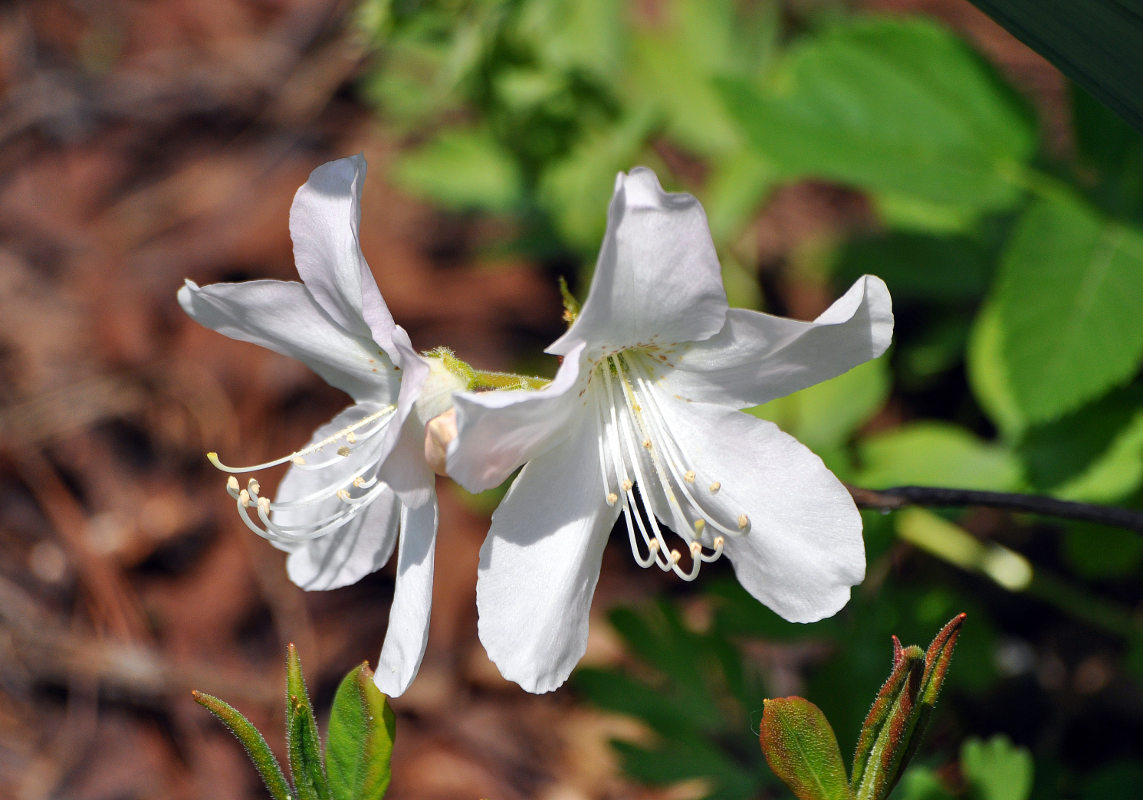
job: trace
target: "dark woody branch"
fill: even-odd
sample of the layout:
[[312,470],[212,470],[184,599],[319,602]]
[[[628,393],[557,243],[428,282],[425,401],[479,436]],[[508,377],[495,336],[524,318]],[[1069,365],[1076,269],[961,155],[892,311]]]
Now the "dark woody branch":
[[1121,508],[1066,501],[1044,496],[999,492],[938,487],[906,486],[875,490],[846,485],[859,508],[889,511],[912,506],[931,507],[959,507],[976,506],[996,508],[1044,516],[1093,522],[1143,533],[1143,512]]

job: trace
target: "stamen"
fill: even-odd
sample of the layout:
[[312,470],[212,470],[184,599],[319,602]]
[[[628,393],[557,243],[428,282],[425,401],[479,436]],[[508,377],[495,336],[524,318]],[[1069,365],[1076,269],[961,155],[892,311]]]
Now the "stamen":
[[248,507],[250,504],[250,496],[247,490],[244,489],[239,492],[238,499],[239,504],[244,507]]
[[721,488],[721,483],[717,481],[711,483],[709,487],[709,491],[713,494],[717,493]]
[[236,496],[239,489],[239,483],[236,477],[232,475],[227,478],[227,489],[232,495]]
[[340,447],[336,451],[339,456],[346,457],[350,456],[350,448],[344,445]]
[[608,506],[613,506],[618,500],[618,496],[615,492],[610,492],[607,496],[606,501]]
[[748,516],[744,514],[740,514],[737,519],[738,529],[744,531],[749,527],[750,523]]
[[247,488],[249,492],[252,496],[257,496],[260,491],[260,483],[256,479],[252,478],[248,480]]
[[694,483],[696,479],[696,472],[693,470],[688,470],[684,476],[684,480],[688,483]]
[[622,487],[625,492],[632,490],[633,484],[630,480],[625,479],[622,483]]
[[[396,410],[396,406],[386,406],[363,417],[359,420],[329,436],[306,447],[281,458],[247,467],[232,467],[222,463],[215,451],[207,453],[208,460],[219,470],[230,473],[240,473],[249,472],[289,463],[299,466],[306,465],[306,456],[317,452],[329,445],[343,439],[351,444],[357,441],[359,431],[364,438],[369,438],[385,428],[389,421],[388,417]],[[365,432],[361,429],[375,422],[379,423]],[[315,469],[325,465],[310,465]],[[339,447],[339,454],[344,455]]]

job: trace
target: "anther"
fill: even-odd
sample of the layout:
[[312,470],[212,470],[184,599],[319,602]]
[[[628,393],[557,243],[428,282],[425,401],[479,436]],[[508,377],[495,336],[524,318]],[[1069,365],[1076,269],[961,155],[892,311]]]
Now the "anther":
[[244,489],[239,492],[238,497],[238,501],[242,506],[247,507],[250,505],[250,496],[247,490]]
[[351,451],[349,447],[343,445],[337,449],[337,455],[344,457],[348,457]]
[[702,546],[698,541],[692,543],[690,546],[692,557],[697,557],[701,552]]
[[645,439],[642,443],[642,445],[645,449],[650,450],[652,449],[652,443],[650,439]]
[[305,460],[303,456],[298,455],[291,458],[292,463],[300,466],[305,464]]
[[347,443],[352,444],[356,443],[357,437],[355,432],[351,432],[346,435],[346,439]]
[[235,476],[232,475],[227,478],[227,490],[233,494],[239,492],[239,482]]
[[688,483],[694,483],[696,478],[696,472],[693,470],[688,470],[684,476],[684,480]]
[[263,497],[258,498],[258,507],[259,511],[263,514],[267,514],[270,512],[271,502],[269,498]]
[[336,492],[336,496],[340,499],[345,502],[350,502],[350,494],[348,490],[343,488],[344,489],[340,489]]
[[661,546],[658,539],[651,539],[648,545],[651,552],[658,552]]
[[746,530],[749,526],[750,522],[748,516],[744,514],[740,514],[737,519],[738,527],[741,530]]
[[362,476],[358,476],[353,479],[352,485],[357,488],[363,488],[365,484],[365,480]]
[[671,550],[670,557],[673,564],[678,564],[681,559],[681,553],[677,550]]
[[609,492],[606,498],[607,505],[611,506],[615,504],[618,500],[618,495],[613,492]]
[[255,479],[251,478],[248,482],[248,486],[247,486],[249,493],[253,496],[257,496],[260,491],[260,483]]
[[622,481],[622,489],[626,492],[631,490],[633,486],[633,482],[627,478]]
[[713,494],[718,492],[721,487],[721,483],[717,481],[711,483],[709,487],[709,491]]

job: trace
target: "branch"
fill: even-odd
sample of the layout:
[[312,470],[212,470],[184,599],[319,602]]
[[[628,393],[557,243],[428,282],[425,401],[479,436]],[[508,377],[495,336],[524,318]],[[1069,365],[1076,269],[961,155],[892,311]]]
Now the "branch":
[[941,507],[979,506],[1011,510],[1045,516],[1086,521],[1143,533],[1143,512],[1121,508],[1066,501],[1044,496],[964,489],[917,486],[906,486],[875,490],[846,485],[858,507],[879,510],[885,512],[910,506]]

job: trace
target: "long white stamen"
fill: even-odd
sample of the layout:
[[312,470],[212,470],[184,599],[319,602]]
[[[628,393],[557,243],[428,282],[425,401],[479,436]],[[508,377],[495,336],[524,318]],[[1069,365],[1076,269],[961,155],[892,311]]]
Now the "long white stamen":
[[[277,459],[246,467],[234,467],[223,464],[215,452],[206,453],[209,461],[219,470],[230,473],[245,473],[277,466],[288,462],[311,469],[319,469],[337,463],[340,459],[332,459],[327,462],[316,464],[307,463],[305,457],[319,451],[325,447],[342,439],[352,444],[360,439],[368,439],[384,428],[390,420],[386,418],[396,410],[396,406],[387,406],[370,414],[329,436],[304,448]],[[382,419],[380,424],[367,431],[361,432],[362,427]]]

